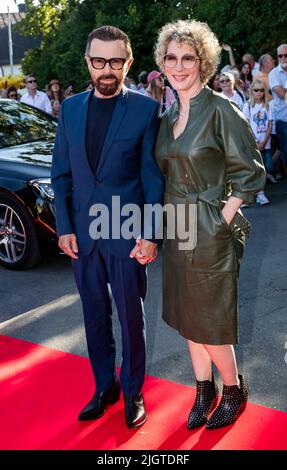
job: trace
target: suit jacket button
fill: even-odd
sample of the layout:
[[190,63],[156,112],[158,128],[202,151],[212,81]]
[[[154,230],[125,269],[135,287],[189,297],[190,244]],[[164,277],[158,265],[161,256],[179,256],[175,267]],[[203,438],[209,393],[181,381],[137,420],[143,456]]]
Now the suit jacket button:
[[95,184],[98,185],[102,182],[99,180],[95,180]]

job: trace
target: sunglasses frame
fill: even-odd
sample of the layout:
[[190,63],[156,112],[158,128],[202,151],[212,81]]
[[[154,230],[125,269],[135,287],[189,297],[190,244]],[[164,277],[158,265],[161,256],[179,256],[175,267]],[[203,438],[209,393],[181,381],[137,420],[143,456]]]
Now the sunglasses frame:
[[[108,62],[110,68],[113,70],[121,70],[125,67],[124,66],[128,59],[127,58],[117,57],[113,57],[109,59],[106,59],[102,57],[97,57],[89,57],[90,62],[92,66],[95,70],[103,70]],[[111,65],[111,61],[113,61],[114,60],[121,60],[122,62],[122,67],[117,69],[118,68],[113,68]],[[94,59],[102,60],[104,61],[104,65],[101,67],[94,67],[93,62]]]

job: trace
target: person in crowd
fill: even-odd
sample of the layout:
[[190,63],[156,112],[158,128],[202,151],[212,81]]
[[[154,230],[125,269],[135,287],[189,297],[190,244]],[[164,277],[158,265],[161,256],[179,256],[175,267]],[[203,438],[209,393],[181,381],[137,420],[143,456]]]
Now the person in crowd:
[[220,73],[221,74],[226,72],[230,72],[232,70],[232,66],[230,64],[226,64],[225,66],[221,68]]
[[245,103],[244,97],[235,90],[235,80],[234,75],[230,72],[223,72],[220,77],[220,81],[219,82],[222,89],[222,95],[226,97],[229,100],[235,103],[239,108],[241,110],[243,109],[244,101]]
[[34,74],[30,74],[25,77],[25,81],[27,89],[27,93],[22,96],[20,100],[23,103],[28,104],[34,107],[42,110],[49,114],[52,114],[52,108],[51,103],[48,97],[44,92],[37,90],[37,80]]
[[143,71],[139,74],[138,79],[139,80],[138,87],[138,92],[142,94],[145,94],[146,89],[148,86],[148,80],[147,82],[148,73],[145,71]]
[[4,84],[1,90],[0,89],[0,94],[1,98],[7,98],[8,84],[7,79],[4,83]]
[[53,100],[52,105],[52,115],[57,118],[58,118],[60,113],[61,103],[59,100]]
[[279,146],[281,152],[285,175],[287,175],[287,44],[282,44],[277,48],[278,66],[272,69],[269,74],[269,84],[272,91],[273,98],[274,116]]
[[48,95],[52,103],[55,100],[60,102],[60,104],[63,100],[63,94],[61,86],[60,81],[56,79],[54,79],[50,81],[49,86],[48,84],[49,95]]
[[17,88],[14,86],[10,86],[7,91],[7,98],[10,99],[18,100],[19,99],[18,96]]
[[242,81],[244,85],[244,91],[243,89],[246,98],[248,99],[250,96],[250,88],[252,81],[251,67],[249,63],[247,62],[245,62],[241,64],[240,69],[240,78]]
[[260,70],[254,75],[254,80],[263,80],[266,86],[267,92],[267,97],[269,102],[269,106],[271,110],[273,118],[272,124],[271,139],[271,144],[273,165],[275,172],[275,176],[276,180],[282,179],[284,171],[282,168],[282,154],[279,148],[279,144],[278,139],[276,132],[276,128],[274,116],[274,103],[272,94],[269,83],[269,74],[275,67],[275,59],[269,54],[267,53],[262,55],[259,59]]
[[[177,92],[179,98],[163,116],[156,144],[156,159],[166,178],[165,201],[174,207],[174,212],[179,214],[175,222],[178,227],[190,227],[188,243],[183,246],[179,243],[180,237],[165,239],[163,249],[163,319],[187,339],[196,379],[196,398],[188,417],[188,428],[192,429],[205,424],[209,430],[226,426],[234,422],[245,408],[248,394],[246,379],[238,373],[233,344],[238,343],[238,274],[248,223],[238,210],[243,201],[250,205],[265,182],[265,174],[262,159],[247,120],[234,104],[206,86],[209,79],[214,74],[219,62],[220,48],[217,38],[205,23],[185,20],[167,24],[160,31],[155,51],[157,65]],[[212,363],[216,365],[223,382],[223,395],[217,407],[218,389],[212,370]],[[177,208],[186,205],[185,213]]]
[[72,84],[70,84],[66,89],[64,92],[64,99],[70,98],[71,97],[75,95],[76,95],[76,90],[74,85]]
[[254,75],[253,79],[256,80],[263,80],[265,83],[267,90],[267,97],[270,102],[273,99],[269,84],[269,74],[273,69],[275,66],[275,61],[271,55],[269,54],[263,54],[259,59],[259,64],[260,68],[258,72]]
[[231,67],[237,66],[236,65],[236,64],[233,53],[231,46],[227,44],[222,44],[222,50],[228,52],[229,58],[229,63]]
[[[254,80],[251,86],[250,93],[250,100],[243,106],[243,112],[250,124],[255,138],[262,156],[267,175],[267,179],[272,183],[278,183],[274,177],[274,171],[272,159],[271,144],[271,136],[273,116],[272,110],[270,104],[268,103],[267,90],[263,80]],[[257,194],[256,201],[259,205],[264,205],[270,203],[264,191],[262,190]]]
[[222,90],[220,84],[220,74],[217,70],[216,72],[211,78],[208,83],[208,86],[213,90],[220,93]]
[[[60,248],[71,257],[75,276],[82,302],[89,356],[96,383],[96,390],[92,399],[81,412],[78,419],[82,421],[100,418],[105,412],[106,408],[119,400],[121,387],[124,395],[126,425],[130,428],[137,428],[147,420],[147,414],[142,393],[145,373],[146,354],[145,343],[145,325],[143,305],[147,289],[146,265],[157,257],[157,243],[155,238],[147,239],[134,237],[123,233],[122,226],[126,218],[122,215],[127,203],[135,204],[142,211],[145,204],[158,204],[162,202],[164,180],[154,158],[153,150],[158,129],[158,103],[122,85],[133,61],[130,40],[124,32],[114,26],[103,26],[92,31],[88,36],[85,57],[94,87],[93,91],[81,93],[64,101],[62,105],[54,151],[52,169],[52,182],[55,194],[57,228]],[[113,222],[112,234],[92,235],[90,211],[95,203],[106,207]],[[122,329],[122,362],[120,374],[120,385],[115,368],[115,343],[112,324],[112,310],[108,282],[112,290]],[[119,201],[119,212],[112,213],[115,195]]]
[[176,99],[174,94],[170,87],[165,85],[163,76],[158,70],[152,70],[148,75],[148,86],[145,93],[146,95],[151,97],[156,100],[160,103],[159,114],[159,118],[164,114],[165,110],[169,108]]
[[254,57],[253,55],[249,53],[245,53],[242,57],[242,63],[249,63],[251,68],[251,73],[253,77],[257,72],[258,72],[260,67],[258,62],[256,62]]
[[91,80],[88,80],[85,84],[85,88],[84,86],[85,91],[90,91],[94,88],[93,84]]
[[132,90],[137,91],[138,89],[134,79],[131,77],[126,77],[124,83],[126,87]]
[[244,83],[241,79],[240,77],[240,73],[237,67],[232,67],[229,72],[230,73],[234,76],[234,90],[239,94],[241,98],[244,103],[246,102],[246,97],[244,91]]

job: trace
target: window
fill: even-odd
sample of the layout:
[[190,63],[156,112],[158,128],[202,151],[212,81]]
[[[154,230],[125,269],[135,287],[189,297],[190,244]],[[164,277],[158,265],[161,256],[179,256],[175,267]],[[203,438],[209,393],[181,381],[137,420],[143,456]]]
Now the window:
[[50,140],[54,142],[57,125],[57,121],[52,117],[37,109],[22,103],[17,102],[14,100],[0,100],[0,148],[18,145],[30,142],[45,140],[45,141]]

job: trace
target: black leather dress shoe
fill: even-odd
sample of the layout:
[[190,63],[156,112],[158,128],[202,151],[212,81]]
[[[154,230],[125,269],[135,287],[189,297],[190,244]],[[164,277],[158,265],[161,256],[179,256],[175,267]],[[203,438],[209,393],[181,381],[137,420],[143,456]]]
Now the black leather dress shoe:
[[96,392],[94,396],[90,402],[85,406],[79,415],[78,418],[79,421],[94,420],[100,418],[105,413],[107,406],[115,403],[119,400],[121,391],[119,383],[116,383],[113,387],[100,393]]
[[145,407],[143,398],[142,393],[140,393],[134,397],[130,397],[124,396],[125,408],[125,412],[126,424],[128,428],[136,428],[142,425],[147,420],[148,416]]

